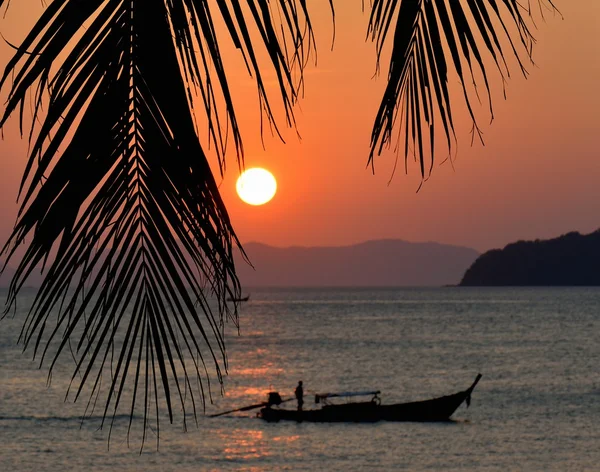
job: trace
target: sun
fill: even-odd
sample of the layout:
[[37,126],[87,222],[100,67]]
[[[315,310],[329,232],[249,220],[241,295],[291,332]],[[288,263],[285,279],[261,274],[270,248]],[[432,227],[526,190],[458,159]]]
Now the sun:
[[277,183],[272,173],[265,169],[261,168],[251,168],[243,172],[237,180],[236,189],[241,200],[251,205],[262,205],[270,201],[274,196],[277,190]]

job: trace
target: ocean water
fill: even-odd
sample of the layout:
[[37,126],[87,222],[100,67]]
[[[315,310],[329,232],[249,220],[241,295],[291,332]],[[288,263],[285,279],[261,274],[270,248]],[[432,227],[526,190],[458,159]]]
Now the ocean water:
[[354,424],[264,423],[251,411],[210,418],[200,413],[197,426],[189,413],[185,432],[180,413],[172,425],[162,420],[158,447],[154,428],[150,430],[141,454],[139,437],[127,442],[128,415],[117,416],[108,442],[109,427],[100,428],[100,413],[81,421],[87,400],[63,401],[73,364],[58,365],[49,387],[46,367],[40,368],[16,341],[32,292],[24,294],[15,317],[0,321],[0,470],[5,471],[297,471],[391,471],[395,470],[492,471],[600,471],[600,288],[449,288],[353,289],[251,289],[251,299],[241,307],[240,335],[232,325],[226,329],[229,366],[223,396],[213,383],[213,403],[206,406],[207,415],[263,401],[267,391],[274,390],[289,398],[298,380],[304,380],[307,409],[314,392],[379,389],[384,403],[417,400],[467,389],[479,371],[484,375],[474,392],[470,409],[463,404],[448,423],[396,423]]

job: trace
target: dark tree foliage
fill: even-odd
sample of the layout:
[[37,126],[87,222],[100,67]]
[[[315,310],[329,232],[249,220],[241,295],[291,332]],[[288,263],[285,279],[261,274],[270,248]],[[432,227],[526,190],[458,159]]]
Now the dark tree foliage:
[[[237,311],[227,306],[227,298],[239,298],[241,292],[233,261],[233,249],[240,246],[206,157],[211,146],[224,173],[227,144],[232,141],[239,165],[243,166],[243,146],[220,46],[224,40],[232,41],[255,81],[263,118],[276,131],[272,101],[279,100],[288,126],[295,126],[293,107],[302,88],[303,71],[315,47],[307,0],[53,0],[15,51],[0,80],[0,87],[9,92],[0,126],[16,114],[31,146],[20,188],[19,218],[2,252],[10,262],[21,244],[26,246],[9,289],[7,313],[32,272],[42,267],[46,276],[24,323],[20,339],[43,362],[47,357],[51,371],[60,356],[71,355],[76,363],[72,378],[75,400],[87,389],[92,412],[98,398],[104,398],[103,418],[114,417],[124,397],[131,421],[141,411],[144,433],[152,416],[158,429],[159,407],[165,408],[171,423],[179,403],[185,420],[186,407],[195,410],[210,394],[211,375],[220,382],[227,365],[223,330],[227,317],[237,323]],[[393,143],[392,132],[399,133],[399,155],[419,160],[423,179],[427,177],[434,160],[436,129],[442,129],[449,151],[454,139],[453,106],[448,88],[449,74],[456,74],[463,85],[463,99],[479,132],[472,105],[479,81],[484,85],[491,111],[490,67],[504,83],[509,74],[504,55],[516,57],[521,70],[531,53],[531,8],[553,11],[551,0],[520,3],[514,0],[373,0],[369,6],[369,35],[375,43],[379,59],[388,41],[392,47],[387,86],[374,122],[369,162]],[[275,71],[279,92],[266,92],[264,71]],[[201,140],[195,116],[204,114],[209,138]],[[194,96],[199,97],[203,110],[194,109]],[[9,1],[0,0],[0,7],[8,8]]]

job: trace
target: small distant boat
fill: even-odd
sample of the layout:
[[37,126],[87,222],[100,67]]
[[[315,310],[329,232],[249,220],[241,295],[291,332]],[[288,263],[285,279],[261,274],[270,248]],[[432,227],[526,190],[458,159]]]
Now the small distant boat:
[[249,300],[250,296],[250,294],[247,295],[247,296],[239,298],[233,298],[229,297],[227,300],[227,301],[232,302],[244,302]]
[[[300,422],[362,422],[395,421],[430,422],[448,421],[461,404],[465,402],[469,407],[472,392],[483,375],[478,374],[474,382],[468,389],[454,394],[421,401],[383,405],[379,397],[380,391],[350,392],[321,394],[315,396],[315,402],[323,404],[321,408],[304,410],[295,410],[276,407],[277,405],[289,400],[282,400],[278,392],[270,392],[268,402],[263,403],[263,407],[257,415],[267,422],[276,422],[282,420],[288,420]],[[350,402],[339,404],[329,404],[328,399],[336,397],[351,397],[371,395],[372,399],[368,401]]]

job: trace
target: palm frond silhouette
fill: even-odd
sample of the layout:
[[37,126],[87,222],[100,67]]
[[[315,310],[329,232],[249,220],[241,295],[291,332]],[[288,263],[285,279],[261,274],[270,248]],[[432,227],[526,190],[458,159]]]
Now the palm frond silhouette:
[[[207,147],[213,147],[223,174],[228,142],[232,142],[239,160],[243,160],[243,146],[229,85],[231,79],[223,63],[215,26],[217,16],[256,82],[263,117],[277,130],[270,96],[262,79],[265,69],[274,70],[287,126],[295,126],[294,107],[303,78],[302,73],[315,44],[306,0],[216,0],[53,0],[15,52],[0,80],[9,93],[0,128],[15,113],[30,141],[30,150],[20,189],[21,200],[17,223],[2,251],[9,262],[20,245],[27,244],[9,288],[7,311],[12,306],[30,274],[42,266],[46,275],[23,326],[20,338],[43,361],[48,358],[51,372],[60,356],[71,354],[76,358],[73,379],[76,400],[84,391],[97,398],[106,375],[103,418],[113,418],[126,395],[131,424],[137,411],[143,411],[145,431],[151,408],[165,407],[172,422],[176,404],[196,410],[210,394],[211,376],[221,382],[227,363],[223,332],[226,318],[237,322],[237,312],[227,306],[227,298],[240,298],[241,292],[233,260],[233,249],[240,246],[207,159]],[[414,153],[425,179],[434,159],[436,129],[441,125],[448,149],[452,148],[454,129],[448,79],[449,70],[457,73],[463,88],[463,98],[478,130],[472,103],[476,88],[466,85],[482,81],[490,98],[489,66],[496,68],[503,80],[508,73],[504,54],[516,56],[521,69],[534,41],[526,22],[530,6],[511,0],[372,0],[368,34],[375,42],[379,58],[390,39],[392,50],[387,85],[373,128],[369,163],[393,142],[394,129],[402,138],[404,159]],[[199,140],[193,96],[200,96],[209,133],[206,142]],[[553,9],[551,0],[538,0],[539,7]],[[24,113],[31,96],[31,117]]]

